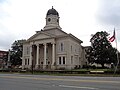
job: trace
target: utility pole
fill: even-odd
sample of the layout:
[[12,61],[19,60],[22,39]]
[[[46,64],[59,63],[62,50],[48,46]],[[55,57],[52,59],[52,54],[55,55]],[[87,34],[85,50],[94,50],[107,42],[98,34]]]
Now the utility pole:
[[114,74],[115,74],[118,68],[119,62],[118,50],[117,45],[117,39],[115,31],[115,27],[114,29],[114,33],[112,39],[113,37],[113,42],[115,39],[116,45],[117,52],[116,50],[117,58],[117,64],[115,68]]

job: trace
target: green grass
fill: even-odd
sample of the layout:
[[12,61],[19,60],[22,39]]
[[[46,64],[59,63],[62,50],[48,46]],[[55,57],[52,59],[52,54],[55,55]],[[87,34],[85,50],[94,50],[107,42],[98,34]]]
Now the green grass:
[[[55,75],[55,76],[93,76],[94,77],[94,76],[100,76],[101,77],[107,76],[107,77],[120,77],[120,74],[115,74],[115,75],[113,73],[115,71],[113,69],[75,69],[75,70],[65,70],[67,72],[67,71],[74,71],[77,72],[77,71],[81,71],[79,73],[59,73],[59,72],[36,72],[34,70],[33,75]],[[5,73],[7,74],[10,73],[10,74],[15,74],[15,73],[18,73],[18,74],[31,74],[32,75],[32,73],[31,72],[0,72],[0,74],[4,73],[5,74]],[[104,73],[104,74],[98,74],[98,73],[95,73],[95,74],[89,74],[90,71],[103,71],[108,73]],[[88,73],[86,73],[87,71]],[[86,73],[86,74],[85,73]]]
[[75,70],[71,70],[74,71],[115,71],[112,69],[73,69]]

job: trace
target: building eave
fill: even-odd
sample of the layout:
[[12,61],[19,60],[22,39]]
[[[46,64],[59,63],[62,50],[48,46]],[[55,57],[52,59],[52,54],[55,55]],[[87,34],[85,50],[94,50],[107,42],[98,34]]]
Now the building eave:
[[82,41],[70,33],[71,34],[68,34],[70,37],[79,42],[80,42],[80,44],[84,42]]

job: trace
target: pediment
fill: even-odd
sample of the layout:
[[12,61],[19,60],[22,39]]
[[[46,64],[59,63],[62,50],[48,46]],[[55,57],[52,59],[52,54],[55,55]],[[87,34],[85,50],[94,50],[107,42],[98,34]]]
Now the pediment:
[[43,32],[39,32],[33,35],[33,36],[28,39],[28,41],[35,40],[46,39],[54,37],[54,36]]
[[68,34],[60,29],[54,28],[55,29],[50,29],[43,31],[52,35],[59,36],[63,35],[67,35]]

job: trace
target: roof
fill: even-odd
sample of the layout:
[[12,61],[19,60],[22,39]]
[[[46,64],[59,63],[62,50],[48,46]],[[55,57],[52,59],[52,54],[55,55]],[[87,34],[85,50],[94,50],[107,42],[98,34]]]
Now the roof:
[[59,16],[59,14],[53,7],[52,5],[52,9],[49,9],[47,13],[47,17],[49,15],[55,15]]
[[0,50],[0,52],[7,53],[9,51]]

